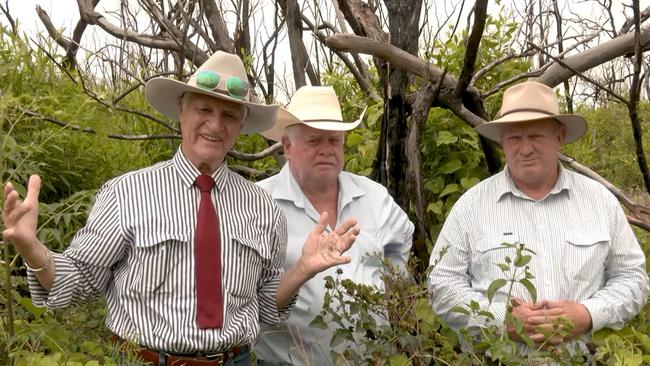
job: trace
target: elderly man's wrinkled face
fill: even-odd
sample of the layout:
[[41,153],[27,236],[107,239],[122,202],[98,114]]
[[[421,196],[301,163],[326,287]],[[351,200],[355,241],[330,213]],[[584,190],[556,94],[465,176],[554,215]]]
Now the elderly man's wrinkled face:
[[185,156],[203,173],[210,174],[218,168],[224,160],[227,153],[235,143],[242,128],[245,115],[245,109],[243,105],[200,94],[192,93],[183,97],[179,102],[180,125],[182,138],[182,150]]
[[325,184],[336,184],[339,175],[342,170],[344,162],[343,150],[344,136],[342,131],[328,131],[316,129],[302,124],[289,127],[288,135],[283,138],[284,151],[294,177],[301,187],[306,188],[321,186]]
[[551,180],[554,185],[557,171],[557,154],[564,141],[566,131],[564,126],[552,118],[538,121],[518,123],[502,127],[501,133],[501,142],[505,155],[510,175],[516,184],[534,188],[546,184]]

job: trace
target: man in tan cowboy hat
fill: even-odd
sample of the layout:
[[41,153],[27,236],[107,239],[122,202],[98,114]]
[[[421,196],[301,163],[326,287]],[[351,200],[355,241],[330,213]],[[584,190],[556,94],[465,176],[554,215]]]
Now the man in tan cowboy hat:
[[106,295],[108,309],[107,326],[118,338],[132,340],[145,348],[137,354],[146,361],[159,365],[246,365],[251,362],[248,346],[259,334],[259,322],[276,323],[287,317],[299,286],[324,268],[349,262],[350,258],[340,255],[351,245],[359,231],[354,220],[341,221],[334,233],[323,233],[327,223],[326,217],[314,223],[296,265],[285,271],[284,260],[287,237],[285,216],[268,193],[229,170],[224,159],[240,133],[252,133],[267,129],[274,124],[278,107],[252,103],[244,65],[236,55],[218,51],[192,75],[187,83],[158,77],[145,84],[145,96],[155,108],[180,122],[182,144],[172,159],[110,180],[100,190],[86,226],[80,230],[64,253],[53,253],[36,238],[40,177],[31,176],[26,200],[22,203],[10,182],[5,187],[4,238],[15,246],[27,266],[30,290],[35,304],[58,309],[98,294]]
[[[344,160],[344,132],[358,126],[361,120],[350,122],[343,122],[338,99],[332,87],[304,86],[296,91],[286,109],[280,109],[277,123],[273,129],[262,133],[267,138],[282,142],[287,161],[280,173],[258,183],[262,187],[268,191],[287,216],[289,236],[285,269],[293,266],[297,261],[310,227],[327,215],[328,231],[351,217],[358,220],[361,230],[348,254],[353,259],[350,263],[337,267],[342,270],[341,278],[372,286],[384,287],[380,275],[383,259],[388,258],[395,265],[404,267],[408,259],[412,240],[413,226],[404,212],[394,201],[383,186],[364,177],[342,171]],[[279,326],[263,326],[259,340],[254,349],[259,362],[263,365],[309,364],[316,365],[327,365],[332,363],[330,356],[330,342],[333,332],[313,328],[308,325],[322,309],[325,292],[325,276],[337,277],[336,268],[333,267],[318,274],[302,287],[294,310],[287,321]]]
[[[649,287],[644,255],[617,200],[605,187],[586,177],[563,168],[556,158],[562,145],[579,139],[586,132],[586,122],[581,116],[560,114],[558,101],[552,89],[537,82],[528,81],[511,87],[505,91],[498,119],[479,126],[476,132],[502,145],[507,163],[504,170],[471,188],[457,201],[446,220],[431,256],[432,264],[445,248],[449,248],[429,277],[433,308],[455,329],[466,327],[472,330],[492,324],[503,325],[505,317],[508,285],[499,289],[490,303],[487,297],[488,289],[493,280],[507,277],[510,273],[496,265],[505,261],[505,256],[515,259],[514,250],[501,243],[520,243],[535,253],[528,265],[537,294],[537,303],[533,301],[523,284],[515,283],[512,295],[517,305],[512,309],[512,315],[523,323],[525,332],[534,342],[556,344],[569,341],[604,327],[621,328],[625,321],[639,313],[646,301]],[[559,317],[568,318],[574,326],[567,337],[546,339],[543,329],[549,330]],[[493,321],[452,311],[455,306],[465,306],[474,300],[494,315]],[[509,335],[518,340],[516,332],[508,326]]]

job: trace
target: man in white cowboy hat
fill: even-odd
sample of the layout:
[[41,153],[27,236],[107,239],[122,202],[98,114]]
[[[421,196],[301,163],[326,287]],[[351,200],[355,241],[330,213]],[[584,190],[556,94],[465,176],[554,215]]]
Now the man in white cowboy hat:
[[[557,161],[557,154],[563,144],[575,141],[585,133],[587,126],[584,118],[574,115],[560,114],[558,101],[552,89],[538,82],[528,81],[511,87],[505,91],[498,119],[476,127],[479,134],[502,145],[507,163],[504,170],[469,189],[455,204],[445,222],[431,256],[431,265],[447,247],[440,262],[432,271],[429,278],[433,308],[455,329],[466,327],[473,330],[492,324],[502,325],[506,314],[507,286],[497,290],[491,303],[486,295],[492,281],[509,276],[497,264],[504,263],[506,255],[515,260],[514,250],[501,243],[519,243],[536,253],[527,265],[537,292],[537,303],[533,300],[522,283],[515,284],[512,295],[517,305],[512,310],[512,315],[523,323],[526,335],[539,344],[546,341],[551,344],[567,342],[604,327],[619,328],[642,309],[647,299],[649,286],[644,255],[617,200],[604,186],[586,177],[566,169]],[[568,318],[574,326],[566,338],[545,339],[543,329],[549,330],[559,317]],[[494,315],[493,321],[452,311],[457,306],[465,307],[474,300]],[[507,327],[509,333],[514,339],[520,340],[512,327]]]
[[100,190],[86,226],[80,230],[64,253],[53,253],[36,238],[40,177],[31,176],[26,198],[22,203],[10,182],[5,187],[4,238],[15,246],[27,266],[30,289],[35,305],[60,308],[98,294],[107,296],[107,326],[118,338],[132,340],[145,348],[137,354],[151,364],[247,365],[250,361],[249,344],[258,336],[259,322],[276,323],[287,317],[299,286],[324,268],[349,262],[350,258],[341,255],[352,243],[359,230],[354,220],[342,221],[334,233],[323,233],[327,222],[326,216],[313,225],[296,265],[285,272],[284,261],[287,237],[285,216],[268,193],[229,170],[224,159],[240,133],[251,133],[265,130],[274,124],[278,107],[252,103],[244,65],[236,55],[216,51],[185,83],[165,78],[155,78],[145,85],[145,95],[153,106],[166,115],[180,121],[182,144],[172,159],[110,180]]
[[[295,264],[302,249],[305,237],[309,234],[308,229],[322,218],[322,213],[327,212],[328,230],[347,219],[356,218],[362,229],[348,255],[353,258],[351,263],[337,267],[342,270],[341,278],[382,288],[383,284],[380,274],[383,259],[387,258],[395,265],[403,268],[408,261],[414,227],[405,213],[394,201],[385,188],[365,177],[342,171],[344,160],[344,132],[358,126],[361,121],[343,122],[339,101],[332,87],[303,86],[295,92],[286,110],[280,109],[277,122],[273,129],[262,133],[266,138],[282,142],[287,162],[279,174],[257,183],[268,191],[287,216],[289,236],[285,269]],[[330,356],[330,343],[332,332],[313,328],[308,325],[322,309],[326,289],[324,277],[338,275],[333,267],[318,274],[301,288],[296,305],[289,318],[279,326],[263,326],[258,343],[254,347],[257,359],[264,365],[308,364],[327,365],[332,363]]]

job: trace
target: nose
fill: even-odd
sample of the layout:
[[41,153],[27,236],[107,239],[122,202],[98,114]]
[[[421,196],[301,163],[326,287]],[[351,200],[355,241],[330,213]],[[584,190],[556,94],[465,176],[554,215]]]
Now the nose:
[[205,123],[212,131],[220,131],[222,130],[224,126],[223,121],[219,115],[219,114],[215,113],[210,115],[207,119]]
[[519,152],[524,155],[528,155],[532,153],[534,149],[533,148],[532,143],[527,137],[523,137],[519,148]]

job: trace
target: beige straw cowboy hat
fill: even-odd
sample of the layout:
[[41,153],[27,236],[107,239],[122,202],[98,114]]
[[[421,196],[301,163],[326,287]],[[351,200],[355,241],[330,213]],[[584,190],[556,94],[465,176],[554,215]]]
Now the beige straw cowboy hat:
[[217,51],[197,69],[187,82],[183,82],[168,78],[160,77],[149,80],[145,86],[145,95],[150,104],[161,113],[175,120],[179,120],[178,100],[183,94],[189,92],[202,94],[244,105],[248,108],[247,116],[240,133],[253,133],[267,130],[274,125],[279,105],[267,105],[251,102],[251,92],[244,65],[240,58],[236,55],[220,51]]
[[566,127],[565,143],[569,143],[578,139],[586,132],[587,124],[583,117],[571,114],[560,114],[558,100],[553,90],[549,87],[538,82],[528,81],[509,87],[504,93],[502,106],[496,119],[476,127],[477,132],[481,135],[496,142],[500,142],[500,131],[503,126],[511,123],[530,122],[551,118],[557,120]]
[[346,131],[356,128],[360,123],[363,117],[363,113],[356,121],[350,122],[343,121],[340,105],[334,89],[330,86],[303,86],[296,91],[285,109],[280,107],[276,124],[270,129],[261,133],[265,137],[270,140],[281,141],[287,127],[298,124],[304,124],[317,129],[332,131]]

